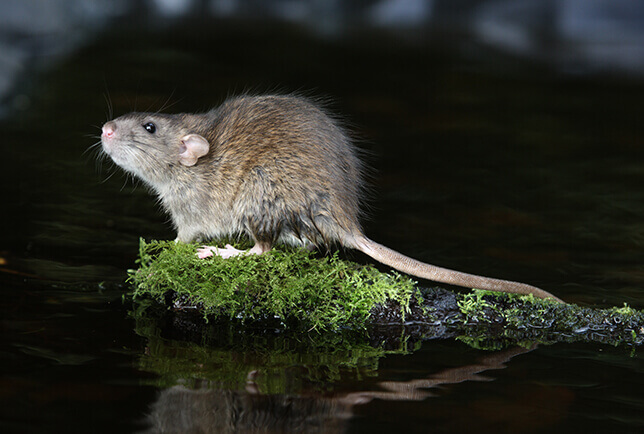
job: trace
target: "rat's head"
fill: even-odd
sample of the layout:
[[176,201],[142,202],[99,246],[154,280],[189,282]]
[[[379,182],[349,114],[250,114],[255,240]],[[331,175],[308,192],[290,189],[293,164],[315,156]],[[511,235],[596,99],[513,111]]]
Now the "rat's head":
[[155,186],[172,181],[177,174],[198,164],[199,159],[207,154],[210,147],[209,143],[198,130],[202,120],[198,115],[181,114],[173,115],[146,113],[131,113],[107,122],[102,128],[102,148],[118,166]]

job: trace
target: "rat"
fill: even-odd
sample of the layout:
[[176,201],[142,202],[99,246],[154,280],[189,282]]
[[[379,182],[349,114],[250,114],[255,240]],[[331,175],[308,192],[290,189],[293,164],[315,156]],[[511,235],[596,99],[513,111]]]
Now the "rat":
[[548,292],[527,284],[478,276],[443,268],[418,261],[367,238],[361,227],[365,167],[357,149],[338,121],[312,100],[297,95],[243,95],[228,99],[218,107],[201,114],[129,113],[103,124],[101,138],[103,150],[118,166],[142,180],[156,192],[164,209],[168,212],[177,231],[177,241],[190,242],[246,233],[255,243],[249,251],[240,251],[227,244],[225,248],[205,246],[197,251],[200,258],[215,254],[227,257],[243,254],[260,254],[268,252],[277,242],[314,248],[338,245],[359,250],[374,259],[399,271],[416,277],[458,286],[529,295],[562,301]]

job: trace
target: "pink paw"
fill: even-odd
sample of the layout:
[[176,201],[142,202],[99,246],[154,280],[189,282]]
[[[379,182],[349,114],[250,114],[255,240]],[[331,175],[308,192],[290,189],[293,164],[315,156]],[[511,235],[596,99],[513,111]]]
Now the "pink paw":
[[204,247],[197,249],[197,254],[198,258],[202,259],[213,256],[213,250],[216,250],[216,248],[207,246],[204,246]]
[[197,250],[197,256],[202,259],[215,255],[219,256],[223,258],[228,258],[244,254],[248,252],[243,250],[239,250],[235,248],[229,244],[228,244],[223,248],[208,246],[204,246]]

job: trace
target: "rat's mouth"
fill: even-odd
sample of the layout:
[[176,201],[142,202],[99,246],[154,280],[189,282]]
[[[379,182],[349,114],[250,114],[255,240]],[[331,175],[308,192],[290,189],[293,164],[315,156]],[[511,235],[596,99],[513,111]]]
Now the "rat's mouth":
[[113,141],[109,140],[108,140],[103,136],[101,141],[102,143],[102,148],[104,152],[111,156],[112,156],[115,147]]

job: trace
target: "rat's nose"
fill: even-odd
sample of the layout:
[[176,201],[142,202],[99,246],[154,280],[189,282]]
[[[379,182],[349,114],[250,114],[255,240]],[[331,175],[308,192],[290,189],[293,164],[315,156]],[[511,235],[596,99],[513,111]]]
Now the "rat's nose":
[[103,127],[102,128],[102,136],[106,138],[111,138],[115,135],[116,129],[117,128],[116,123],[110,121],[106,123],[105,123]]

